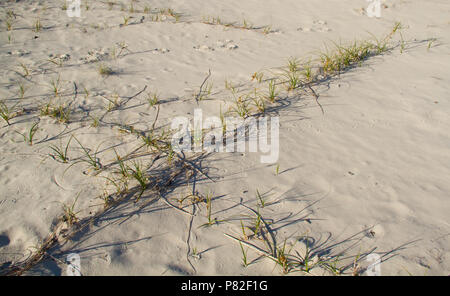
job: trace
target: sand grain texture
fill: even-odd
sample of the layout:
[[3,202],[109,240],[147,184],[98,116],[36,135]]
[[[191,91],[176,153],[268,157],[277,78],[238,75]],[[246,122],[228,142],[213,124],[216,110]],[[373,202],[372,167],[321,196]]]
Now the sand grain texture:
[[[373,250],[385,260],[381,265],[382,275],[450,275],[450,135],[450,34],[450,4],[445,1],[384,1],[381,18],[370,18],[362,12],[368,3],[362,0],[330,1],[269,0],[227,1],[133,1],[134,12],[130,12],[130,1],[117,1],[110,11],[107,2],[89,1],[88,11],[82,0],[81,18],[69,18],[62,8],[63,1],[46,1],[3,1],[0,5],[0,100],[27,111],[11,120],[11,125],[0,122],[0,265],[0,269],[24,259],[52,229],[62,212],[62,205],[75,203],[81,217],[91,216],[102,203],[99,197],[105,189],[105,179],[88,171],[86,163],[75,164],[71,168],[49,157],[49,145],[65,145],[72,134],[84,145],[97,153],[102,165],[115,160],[114,147],[121,156],[137,147],[136,136],[120,132],[111,123],[92,127],[92,118],[102,117],[103,122],[132,125],[141,130],[151,130],[158,109],[147,104],[147,92],[157,93],[161,100],[157,127],[168,127],[175,116],[193,116],[195,108],[202,108],[204,116],[217,116],[231,105],[232,97],[224,88],[224,80],[251,88],[260,86],[251,77],[256,72],[270,73],[287,64],[289,57],[308,58],[333,42],[348,42],[385,35],[398,20],[407,28],[401,32],[407,47],[401,52],[399,46],[315,87],[324,115],[311,94],[287,97],[276,109],[280,119],[280,155],[277,164],[261,164],[259,153],[213,153],[201,162],[215,182],[197,173],[194,190],[204,195],[213,194],[212,217],[225,221],[209,227],[200,227],[207,222],[205,202],[196,207],[193,217],[172,208],[160,200],[141,209],[139,203],[125,203],[101,216],[94,224],[63,245],[51,250],[52,257],[32,268],[27,274],[66,275],[66,265],[62,263],[70,252],[81,255],[83,275],[279,275],[282,271],[273,261],[244,246],[251,264],[244,268],[239,244],[223,234],[242,236],[240,221],[251,227],[257,207],[257,191],[267,199],[268,205],[260,209],[261,216],[266,219],[279,246],[285,241],[300,253],[305,250],[305,239],[323,259],[346,250],[341,266],[351,265],[353,256]],[[51,85],[59,76],[60,95],[52,101],[70,102],[72,111],[69,123],[61,123],[49,116],[40,116],[38,108],[54,96]],[[195,94],[211,69],[212,95],[196,104]],[[167,199],[175,200],[192,193],[192,184],[184,184],[168,191]],[[32,146],[25,144],[22,137],[37,120],[39,128]],[[74,160],[82,157],[82,148],[72,139],[68,156]],[[180,19],[161,14],[156,22],[157,8],[170,8],[181,14]],[[104,113],[116,96],[126,103],[116,110]],[[12,31],[6,30],[6,16],[9,9],[14,11]],[[236,27],[204,23],[218,16],[223,23],[235,22]],[[113,75],[99,75],[99,65],[110,67]],[[39,33],[31,30],[38,18],[43,26]],[[329,274],[322,268],[315,268],[311,274]],[[19,99],[19,84],[25,86],[24,98]],[[252,29],[235,28],[245,21]],[[262,241],[255,238],[249,242],[262,247]],[[30,74],[25,77],[21,63],[28,67]],[[146,5],[152,8],[151,14],[143,11]]]

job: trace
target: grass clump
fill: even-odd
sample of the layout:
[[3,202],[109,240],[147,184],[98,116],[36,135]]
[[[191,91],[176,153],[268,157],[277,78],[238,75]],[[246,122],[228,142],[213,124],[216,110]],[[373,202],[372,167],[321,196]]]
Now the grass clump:
[[56,79],[52,79],[49,84],[50,86],[51,91],[52,91],[55,98],[59,96],[61,92],[61,80],[59,75]]
[[310,59],[309,61],[304,64],[301,72],[305,82],[308,83],[312,82],[315,78],[315,74],[314,74],[313,70]]
[[432,38],[428,40],[427,50],[430,50],[432,47],[434,42],[435,43],[437,40],[437,38]]
[[54,152],[53,154],[49,154],[52,158],[63,163],[67,163],[69,160],[68,155],[68,151],[70,143],[73,137],[74,136],[71,136],[64,149],[62,146],[62,143],[59,147],[55,145],[51,145],[50,148]]
[[262,226],[263,222],[262,217],[259,211],[259,206],[257,210],[255,213],[256,216],[253,222],[253,226],[252,229],[254,237],[259,237],[261,233],[262,230]]
[[283,75],[283,76],[286,80],[287,88],[288,91],[294,90],[295,89],[301,85],[301,80],[298,71],[290,72],[292,71],[285,71]]
[[113,69],[105,64],[100,64],[98,68],[98,73],[102,76],[109,76],[114,74],[115,73]]
[[93,116],[89,116],[92,120],[92,121],[90,126],[95,128],[99,126],[100,125],[100,121],[99,118]]
[[160,150],[159,141],[160,143],[161,139],[164,135],[157,135],[152,131],[150,131],[150,133],[142,135],[141,134],[141,139],[143,143],[146,147],[152,147],[156,149],[156,150]]
[[204,199],[206,203],[207,219],[209,220],[204,224],[199,227],[208,227],[218,223],[219,221],[218,222],[217,218],[212,218],[212,194],[208,193]]
[[80,212],[75,212],[75,206],[79,196],[78,194],[74,201],[71,205],[63,204],[63,216],[62,220],[67,223],[69,227],[70,227],[79,221],[78,214]]
[[119,165],[119,169],[114,172],[115,173],[120,175],[122,177],[120,178],[126,179],[130,176],[128,168],[123,159],[117,152],[115,149],[114,150],[116,157],[117,164]]
[[252,100],[255,106],[257,111],[262,114],[264,114],[266,110],[266,104],[264,98],[260,96],[252,98]]
[[378,54],[387,50],[384,44],[382,48],[378,48],[379,45],[375,45],[372,43],[366,41],[360,42],[356,41],[349,45],[345,46],[335,44],[335,52],[331,53],[327,52],[323,52],[320,54],[321,66],[322,71],[325,76],[334,74],[339,73],[344,70],[356,64],[359,64],[363,61],[369,57],[374,54],[374,50]]
[[110,112],[117,109],[121,107],[121,98],[119,94],[115,92],[115,93],[112,94],[110,98],[106,97],[107,96],[102,96],[104,99],[108,101],[107,111]]
[[242,254],[242,262],[244,267],[247,267],[249,264],[247,258],[247,254],[248,250],[244,250],[244,248],[241,242],[239,242]]
[[[390,33],[383,38],[379,39],[372,35],[374,40],[359,41],[361,42],[355,41],[349,45],[345,46],[335,44],[335,50],[331,53],[327,51],[320,53],[321,67],[322,73],[324,76],[328,76],[339,73],[344,70],[355,65],[360,65],[363,61],[372,56],[382,54],[386,52],[390,49],[390,42],[395,34],[404,28],[399,21],[394,26]],[[402,52],[405,46],[402,36],[401,50]]]
[[5,26],[7,31],[12,31],[13,29],[13,19],[11,17],[7,16],[5,20]]
[[41,23],[40,18],[37,18],[33,26],[33,31],[37,33],[41,31],[42,27],[43,28]]
[[32,126],[28,131],[27,133],[21,134],[23,136],[24,140],[24,142],[28,143],[31,147],[33,144],[33,140],[36,133],[38,129],[38,123],[40,122],[37,122],[32,125]]
[[295,58],[292,57],[288,59],[288,63],[286,69],[282,71],[282,76],[285,80],[285,84],[287,84],[287,90],[290,91],[295,89],[301,85],[300,73],[299,69],[300,65],[299,59]]
[[272,32],[272,30],[271,26],[265,26],[263,29],[263,34],[267,35],[268,34]]
[[75,136],[72,137],[77,141],[83,152],[84,156],[76,162],[74,164],[81,162],[88,163],[89,167],[95,170],[100,170],[102,166],[98,158],[97,157],[98,151],[101,144],[99,145],[94,153],[91,153],[87,148],[83,146]]
[[277,246],[276,258],[275,262],[281,267],[284,274],[288,274],[292,268],[292,263],[289,259],[289,255],[287,251],[286,253],[286,241],[284,241],[283,246],[279,248]]
[[3,102],[5,101],[0,101],[0,117],[8,124],[6,125],[10,125],[10,120],[16,116],[17,114],[18,113],[14,112],[14,109],[17,104],[14,106],[10,108]]
[[18,89],[19,87],[18,94],[20,99],[24,99],[25,95],[26,90],[27,92],[27,87],[26,89],[23,83],[18,83]]
[[260,193],[259,190],[256,190],[256,194],[260,204],[261,208],[264,208],[266,204],[266,202],[263,197]]
[[147,96],[147,101],[150,106],[151,107],[152,107],[159,103],[159,97],[157,93],[155,92],[153,93],[148,93]]
[[124,16],[123,19],[123,24],[121,25],[126,26],[129,24],[130,17],[128,16]]
[[264,73],[262,72],[256,72],[252,75],[252,79],[251,79],[252,81],[255,80],[259,83],[261,83],[263,79]]
[[40,112],[41,116],[48,116],[52,117],[56,119],[61,123],[68,123],[70,120],[71,108],[62,104],[58,105],[54,105],[51,101],[41,108]]
[[255,88],[252,92],[248,94],[248,98],[252,101],[257,111],[262,114],[265,113],[266,107],[265,97],[258,92],[257,88]]
[[162,14],[174,18],[175,22],[179,22],[181,17],[181,14],[176,12],[171,8],[166,8],[168,9],[161,9],[160,12]]
[[273,79],[269,81],[268,88],[268,92],[267,99],[272,103],[274,103],[278,95],[277,90],[276,92],[276,88],[275,79],[274,81]]
[[243,96],[241,96],[236,100],[235,101],[235,105],[233,106],[231,111],[236,114],[240,117],[244,119],[250,116],[250,111],[249,104]]
[[25,78],[29,76],[30,76],[31,72],[27,65],[24,63],[20,63],[19,65],[23,72],[24,73],[18,73]]
[[129,173],[130,171],[130,176],[134,178],[139,184],[140,188],[140,192],[137,197],[135,201],[136,202],[138,202],[142,195],[145,191],[147,188],[147,184],[148,180],[146,176],[145,175],[145,171],[142,166],[142,165],[137,162],[133,162],[133,167],[128,167]]

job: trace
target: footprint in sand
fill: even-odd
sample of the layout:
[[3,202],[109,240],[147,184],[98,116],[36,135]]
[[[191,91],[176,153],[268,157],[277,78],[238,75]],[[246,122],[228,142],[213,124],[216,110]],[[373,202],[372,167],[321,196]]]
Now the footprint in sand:
[[165,54],[169,52],[170,52],[170,50],[166,48],[156,48],[151,51],[154,54]]
[[218,50],[235,50],[239,48],[239,46],[232,41],[234,40],[230,40],[226,39],[228,40],[218,40],[215,45],[211,46],[205,45],[197,45],[193,47],[195,49],[199,51],[206,52]]
[[311,26],[306,26],[297,28],[297,31],[306,32],[328,32],[332,30],[327,26],[327,22],[322,20],[316,20],[314,21],[313,21]]
[[14,56],[22,57],[23,56],[28,55],[32,52],[31,51],[19,49],[20,50],[8,51],[7,54]]
[[206,52],[210,51],[214,51],[214,48],[211,47],[206,45],[197,45],[193,47],[195,49],[199,51]]
[[238,48],[238,44],[237,46],[233,41],[234,40],[228,40],[229,39],[222,41],[223,40],[218,40],[216,43],[216,47],[219,49],[224,49],[233,50]]
[[80,62],[81,61],[88,63],[92,63],[100,61],[106,59],[109,55],[108,49],[101,48],[97,49],[89,50],[87,55],[80,58]]

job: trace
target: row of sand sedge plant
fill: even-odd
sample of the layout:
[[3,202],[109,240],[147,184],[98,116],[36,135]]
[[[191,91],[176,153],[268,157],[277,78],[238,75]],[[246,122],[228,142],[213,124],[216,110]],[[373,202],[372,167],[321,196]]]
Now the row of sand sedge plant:
[[[232,103],[227,112],[238,116],[244,118],[251,116],[257,116],[265,114],[267,109],[277,103],[277,100],[283,97],[289,97],[295,91],[300,91],[308,93],[315,97],[318,104],[322,108],[318,101],[318,96],[313,87],[318,86],[324,81],[342,73],[354,67],[360,66],[365,60],[373,56],[380,55],[395,48],[396,44],[392,40],[395,34],[401,30],[403,25],[396,23],[392,30],[385,36],[380,39],[373,37],[372,39],[360,41],[355,41],[347,45],[334,43],[332,48],[325,47],[326,49],[317,53],[315,57],[309,57],[301,60],[294,57],[288,59],[287,65],[278,70],[258,71],[251,75],[251,80],[257,83],[249,91],[247,85],[241,89],[233,86],[232,82],[225,80],[225,89],[231,92],[232,98]],[[211,94],[211,89],[208,94]]]
[[[204,171],[199,169],[197,163],[203,160],[205,154],[196,154],[189,156],[175,152],[172,148],[167,131],[159,130],[155,126],[161,105],[157,93],[147,93],[148,104],[157,110],[151,131],[138,130],[135,126],[128,126],[121,123],[108,123],[97,119],[97,124],[122,131],[135,136],[140,143],[137,148],[121,156],[114,150],[116,159],[108,163],[100,158],[99,148],[103,143],[99,143],[95,152],[82,144],[75,135],[71,135],[65,144],[61,142],[59,146],[53,145],[49,146],[49,156],[67,167],[66,171],[81,163],[87,165],[91,175],[100,176],[105,179],[105,185],[106,191],[99,196],[103,203],[98,211],[79,218],[80,211],[75,209],[77,196],[72,204],[64,205],[59,223],[33,254],[26,259],[11,265],[1,273],[11,275],[21,275],[50,256],[50,249],[69,240],[74,235],[87,228],[107,211],[112,210],[120,204],[131,201],[139,204],[141,208],[146,206],[149,201],[162,201],[165,205],[191,217],[196,214],[187,210],[186,199],[193,204],[205,204],[205,223],[201,226],[208,227],[216,226],[227,220],[213,217],[213,194],[202,195],[195,192],[178,201],[178,206],[168,198],[167,194],[171,188],[184,184],[192,185],[191,178],[199,174],[207,179],[212,180]],[[277,103],[281,84],[287,93],[317,85],[322,81],[362,62],[370,56],[383,53],[393,48],[390,42],[395,33],[402,27],[397,23],[393,30],[380,41],[355,42],[349,46],[336,46],[335,51],[320,54],[318,60],[309,59],[307,63],[302,63],[292,57],[280,75],[264,80],[264,75],[257,73],[251,77],[259,84],[267,83],[267,93],[263,93],[252,87],[250,91],[244,94],[228,83],[226,84],[235,97],[235,106],[230,110],[242,117],[255,116],[265,112],[266,105]],[[335,266],[329,260],[321,259],[314,261],[308,246],[303,254],[291,254],[286,243],[277,244],[274,238],[269,244],[267,237],[271,236],[270,222],[263,216],[263,209],[272,205],[257,191],[257,210],[251,209],[250,224],[240,223],[244,240],[228,234],[227,236],[238,241],[243,252],[243,261],[245,265],[249,264],[244,246],[252,248],[279,265],[285,274],[297,269],[308,273],[315,266]],[[3,100],[0,105],[0,114],[7,125],[11,125],[11,119],[23,114],[18,106],[8,107]],[[61,99],[62,93],[60,85],[61,81],[59,77],[51,82],[54,99]],[[22,137],[30,146],[38,129],[38,121]],[[64,119],[66,110],[62,109],[44,109],[44,114]],[[71,156],[71,142],[74,138],[83,155],[76,157]],[[248,240],[264,240],[266,248],[260,248]],[[114,107],[121,106],[120,95],[113,102]],[[200,86],[200,94],[209,95],[210,91],[204,92]],[[145,93],[146,87],[137,94]],[[76,84],[73,91],[77,93]],[[277,165],[277,176],[280,169]]]

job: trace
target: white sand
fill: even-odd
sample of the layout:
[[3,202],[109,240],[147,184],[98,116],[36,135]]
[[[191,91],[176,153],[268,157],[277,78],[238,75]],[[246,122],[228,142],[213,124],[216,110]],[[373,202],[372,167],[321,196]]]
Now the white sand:
[[[224,80],[259,87],[251,78],[253,73],[286,65],[289,57],[309,57],[333,41],[342,43],[386,34],[397,20],[407,27],[402,33],[407,46],[401,54],[399,47],[387,54],[369,59],[362,65],[317,88],[324,115],[311,95],[285,101],[290,105],[280,109],[280,156],[276,165],[261,164],[259,153],[217,153],[207,157],[203,164],[217,181],[202,180],[195,185],[201,194],[214,193],[212,216],[226,222],[206,228],[198,227],[207,221],[205,205],[198,209],[193,219],[159,201],[134,214],[140,207],[130,202],[105,215],[94,225],[51,253],[54,258],[64,261],[68,253],[79,253],[83,275],[172,275],[185,274],[208,275],[278,275],[282,272],[270,259],[262,258],[243,268],[240,245],[223,234],[241,235],[240,219],[255,216],[248,208],[235,205],[240,202],[256,210],[256,190],[274,203],[260,210],[263,217],[269,222],[278,243],[294,244],[292,254],[304,252],[304,244],[297,241],[300,235],[312,236],[317,251],[325,258],[348,248],[341,265],[351,264],[351,256],[373,250],[385,260],[381,265],[382,275],[448,275],[450,271],[450,118],[448,114],[450,107],[450,4],[446,1],[386,0],[380,18],[370,18],[361,11],[369,4],[362,0],[332,1],[271,0],[223,1],[135,1],[134,8],[141,10],[148,4],[152,9],[169,7],[183,14],[177,24],[171,16],[161,22],[152,22],[148,13],[129,13],[129,1],[115,1],[125,3],[125,12],[117,5],[110,11],[106,2],[89,1],[89,11],[82,4],[81,18],[69,18],[61,8],[63,1],[5,1],[1,4],[0,97],[6,104],[30,109],[30,113],[12,119],[10,127],[2,120],[0,131],[0,263],[23,260],[49,233],[62,211],[62,204],[70,204],[79,195],[75,208],[82,218],[96,212],[106,179],[85,174],[86,164],[76,164],[66,171],[68,165],[59,163],[49,157],[49,145],[66,144],[72,133],[85,145],[94,151],[101,142],[99,157],[104,164],[114,159],[113,146],[123,155],[136,147],[136,138],[105,126],[91,127],[86,112],[95,117],[103,114],[108,102],[100,95],[130,97],[148,86],[147,91],[157,91],[162,99],[158,125],[169,124],[176,115],[192,117],[195,108],[201,108],[205,117],[216,115],[231,102],[231,95],[224,90]],[[74,81],[78,87],[78,95],[73,102],[72,122],[66,125],[41,115],[35,145],[27,145],[16,131],[24,134],[38,118],[39,112],[31,109],[52,96],[49,82],[59,76],[66,101],[72,101]],[[142,129],[150,129],[156,113],[142,93],[130,101],[123,110],[110,112],[104,121],[131,124]],[[220,16],[222,22],[248,22],[256,26],[272,26],[268,35],[259,30],[246,30],[202,23],[202,18]],[[212,98],[197,105],[193,97],[210,68],[214,84]],[[46,260],[29,272],[36,274],[66,274],[66,266],[59,261]],[[99,76],[98,63],[85,62],[91,50],[117,73],[107,77]],[[9,8],[15,11],[11,44],[5,27],[5,12]],[[122,41],[129,46],[118,59],[111,59],[109,50]],[[70,58],[61,68],[48,62],[50,53],[56,56],[69,54]],[[192,192],[192,187],[182,186],[170,193],[168,198],[179,198]],[[19,63],[26,63],[33,71],[31,77],[23,78],[14,71],[22,72]],[[44,28],[38,34],[30,30],[38,16]],[[24,99],[17,99],[19,81],[27,88]],[[72,140],[70,154],[81,156],[79,145]],[[249,262],[256,259],[258,255],[251,247],[248,251]],[[124,16],[131,16],[128,26],[121,26]],[[324,274],[323,269],[315,268],[312,274]],[[186,256],[195,249],[200,256]],[[86,99],[83,87],[91,91]],[[372,234],[364,230],[373,225]],[[274,176],[278,163],[280,175]],[[428,48],[430,38],[437,38]],[[262,246],[255,238],[251,243]]]

